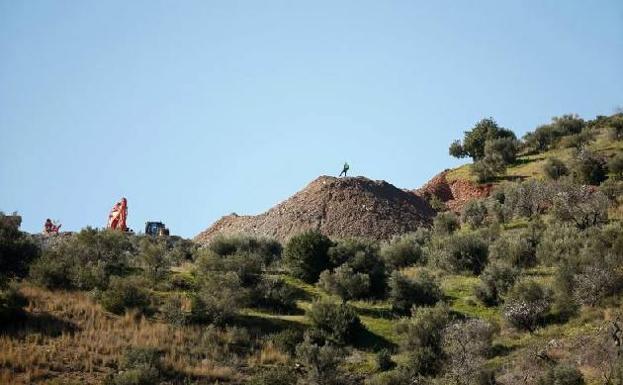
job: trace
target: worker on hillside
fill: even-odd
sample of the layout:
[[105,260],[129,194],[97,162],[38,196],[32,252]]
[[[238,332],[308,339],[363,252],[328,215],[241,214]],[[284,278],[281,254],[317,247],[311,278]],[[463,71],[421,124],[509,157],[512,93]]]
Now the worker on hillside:
[[349,166],[347,162],[345,162],[343,168],[342,172],[339,175],[341,178],[342,174],[346,177],[347,175],[347,171],[349,170]]

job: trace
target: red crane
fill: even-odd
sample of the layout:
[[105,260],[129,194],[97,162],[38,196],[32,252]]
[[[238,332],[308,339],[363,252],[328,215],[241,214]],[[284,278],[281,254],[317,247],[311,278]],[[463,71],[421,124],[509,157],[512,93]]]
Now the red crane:
[[125,197],[118,202],[114,205],[109,214],[108,218],[107,229],[114,229],[123,231],[127,231],[129,230],[126,224],[127,216],[128,212],[127,201]]

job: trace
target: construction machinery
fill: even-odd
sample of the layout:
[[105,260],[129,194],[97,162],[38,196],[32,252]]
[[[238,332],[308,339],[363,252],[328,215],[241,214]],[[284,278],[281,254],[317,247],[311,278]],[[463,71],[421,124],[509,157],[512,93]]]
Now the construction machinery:
[[52,235],[59,234],[60,229],[62,225],[55,221],[53,221],[49,218],[45,220],[43,231],[44,236],[45,235]]
[[126,198],[124,196],[120,201],[115,204],[111,210],[108,217],[107,228],[109,229],[120,230],[126,232],[130,231],[126,224],[128,211],[127,202]]
[[167,228],[166,227],[164,223],[160,222],[156,222],[148,221],[145,225],[145,234],[152,236],[168,236],[169,234],[169,229]]

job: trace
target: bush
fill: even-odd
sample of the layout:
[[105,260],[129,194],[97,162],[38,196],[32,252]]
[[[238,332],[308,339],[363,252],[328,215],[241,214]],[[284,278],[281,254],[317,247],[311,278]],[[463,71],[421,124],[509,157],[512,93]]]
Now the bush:
[[71,261],[54,250],[46,250],[41,257],[30,266],[30,271],[29,275],[33,282],[41,286],[51,289],[68,288],[72,288],[74,284],[72,280],[73,271],[76,267]]
[[556,190],[553,184],[549,182],[543,182],[531,179],[520,183],[512,183],[506,184],[504,191],[504,205],[508,211],[512,213],[516,216],[519,216],[531,218],[545,213],[551,207],[553,198],[555,194]]
[[585,150],[579,153],[574,162],[572,170],[573,170],[573,177],[576,182],[580,184],[598,185],[607,178],[606,171],[605,161],[589,151]]
[[553,214],[557,219],[574,223],[579,229],[583,229],[605,223],[608,218],[608,214],[609,202],[607,197],[599,191],[595,191],[591,188],[587,186],[562,185],[559,191],[554,198],[553,203]]
[[425,271],[419,271],[414,279],[412,279],[397,271],[392,273],[390,281],[390,296],[389,300],[394,311],[400,314],[409,314],[413,306],[430,306],[434,305],[441,299],[442,295],[441,289],[435,280]]
[[359,273],[355,273],[351,267],[345,264],[332,271],[326,270],[321,274],[317,285],[327,292],[338,296],[344,301],[366,297],[370,295],[370,279],[367,274]]
[[156,283],[164,279],[171,265],[168,259],[166,258],[167,254],[166,244],[164,242],[152,239],[150,237],[142,238],[139,244],[139,258],[142,262],[145,275],[151,280]]
[[38,247],[27,234],[20,231],[18,225],[11,219],[13,218],[0,213],[0,289],[4,287],[10,279],[23,277],[27,274],[29,265],[34,260],[39,256],[40,252]]
[[0,325],[11,323],[14,323],[16,319],[16,315],[22,311],[22,308],[28,304],[28,300],[20,293],[16,283],[12,282],[5,285],[4,289],[0,291]]
[[121,371],[105,381],[104,385],[151,385],[159,382],[162,367],[159,354],[156,350],[148,348],[135,348],[126,352],[123,357],[120,364]]
[[497,154],[491,154],[493,155],[488,155],[484,158],[472,164],[471,171],[476,176],[479,183],[483,183],[493,181],[497,176],[505,173],[506,169],[506,164],[501,156]]
[[461,272],[468,271],[474,274],[479,274],[486,265],[488,258],[488,244],[483,234],[478,232],[471,232],[467,233],[458,233],[447,236],[434,239],[431,245],[431,251],[432,262],[438,266],[452,272]]
[[173,325],[180,326],[185,325],[189,320],[189,316],[183,309],[183,298],[179,295],[174,295],[166,299],[163,305],[161,310],[164,320]]
[[284,366],[275,366],[277,367],[268,368],[263,370],[259,373],[254,375],[247,383],[249,385],[290,385],[294,383],[297,376],[297,374],[293,368]]
[[282,331],[271,336],[270,339],[277,348],[284,353],[291,355],[295,355],[296,346],[303,341],[304,337],[302,330],[293,328],[289,328]]
[[296,308],[296,303],[297,293],[296,289],[289,285],[282,278],[265,276],[260,281],[255,291],[256,292],[256,297],[254,301],[254,305],[263,308],[269,309],[273,311],[287,312],[293,312]]
[[538,152],[546,150],[555,146],[562,137],[574,134],[580,134],[586,125],[585,121],[576,115],[568,114],[561,117],[554,117],[551,122],[552,123],[540,126],[533,132],[527,133],[524,137],[524,142],[527,148]]
[[[377,242],[369,240],[357,239],[346,239],[340,241],[329,249],[328,253],[332,266],[349,265],[343,267],[343,278],[349,281],[362,290],[365,285],[366,276],[368,276],[369,285],[369,289],[361,293],[358,297],[371,297],[369,296],[383,297],[386,291],[386,281],[385,266],[379,254],[379,246]],[[352,269],[352,275],[347,273],[348,268]]]
[[556,158],[548,158],[543,167],[543,171],[548,178],[553,180],[557,180],[560,178],[569,174],[569,171],[566,165],[560,159]]
[[619,153],[612,158],[608,161],[608,168],[611,173],[619,180],[623,179],[623,154]]
[[96,289],[105,290],[109,283],[109,277],[113,275],[119,276],[127,275],[130,270],[127,258],[135,253],[135,249],[131,241],[132,236],[119,231],[109,230],[97,230],[88,227],[67,238],[59,239],[45,250],[42,257],[31,269],[31,275],[36,282],[49,288],[56,288],[89,290]]
[[[472,130],[466,131],[462,143],[458,141],[453,142],[449,149],[450,155],[461,158],[468,156],[477,161],[485,157],[485,151],[487,142],[495,141],[496,139],[507,138],[511,140],[515,139],[515,135],[512,131],[499,127],[497,123],[491,118],[483,119],[476,123]],[[506,143],[502,144],[495,144],[494,147],[506,148]]]
[[262,257],[256,254],[231,254],[221,255],[216,253],[209,249],[201,249],[197,254],[196,263],[198,271],[201,273],[233,272],[237,275],[242,286],[247,287],[252,287],[259,282],[262,271]]
[[584,244],[584,234],[574,226],[564,225],[554,225],[546,228],[536,249],[536,257],[539,262],[549,266],[554,266],[565,260],[572,258],[578,255],[580,250]]
[[466,320],[452,323],[446,327],[443,333],[443,346],[444,352],[447,358],[447,370],[445,374],[464,383],[476,383],[481,374],[481,370],[491,349],[491,344],[494,332],[494,328],[488,323],[479,319],[468,319]]
[[262,258],[263,263],[267,265],[281,258],[282,250],[281,244],[276,240],[268,238],[258,238],[244,235],[224,236],[221,235],[214,238],[209,245],[209,249],[221,256],[226,256],[236,254],[245,254],[243,255],[254,254]]
[[443,332],[450,319],[447,306],[443,305],[438,305],[431,308],[421,308],[415,309],[412,315],[409,319],[402,322],[397,326],[397,331],[401,338],[401,348],[408,356],[408,361],[407,365],[410,371],[416,375],[435,375],[441,370],[445,356],[443,350]]
[[397,364],[392,360],[390,351],[386,349],[382,349],[378,351],[375,357],[377,370],[382,371],[387,371],[393,369]]
[[238,309],[244,306],[248,300],[248,295],[242,286],[239,277],[234,272],[218,273],[210,272],[201,275],[198,281],[198,290],[191,297],[191,317],[192,321],[202,323],[209,323],[217,325],[222,325],[232,320],[237,313]]
[[519,275],[519,271],[515,268],[499,262],[495,262],[490,264],[485,268],[480,277],[480,283],[475,289],[475,296],[484,304],[488,306],[493,306],[498,305],[501,301],[501,297],[506,294],[513,285]]
[[460,228],[460,223],[458,217],[454,213],[450,212],[444,212],[436,215],[433,221],[433,230],[435,234],[445,235],[454,233],[458,229]]
[[423,256],[422,249],[414,233],[394,237],[389,243],[383,245],[380,252],[382,258],[389,270],[395,270],[415,264],[421,261]]
[[609,139],[614,140],[623,140],[623,115],[620,114],[610,118],[608,129],[608,135]]
[[551,305],[550,293],[543,287],[535,281],[527,280],[529,281],[520,281],[514,285],[507,298],[503,313],[505,319],[512,325],[518,329],[533,332],[537,326],[544,320],[544,317],[549,310]]
[[330,267],[330,263],[328,255],[328,250],[333,244],[329,238],[316,231],[308,231],[291,238],[287,244],[284,251],[284,261],[293,276],[299,278],[308,283],[313,283],[317,281],[320,273]]
[[100,298],[100,302],[105,309],[116,314],[123,314],[126,310],[135,309],[145,314],[150,314],[152,299],[149,290],[147,289],[148,283],[142,278],[137,276],[121,277],[113,276],[110,280],[110,284],[107,290],[102,292]]
[[354,309],[346,304],[336,304],[326,300],[320,300],[312,303],[306,315],[310,322],[311,326],[317,335],[327,341],[340,345],[351,343],[354,341],[356,336],[362,328],[360,320]]
[[599,191],[606,196],[609,200],[611,204],[616,205],[623,196],[623,181],[615,180],[613,178],[609,178],[599,186]]
[[485,157],[498,156],[502,159],[502,161],[505,165],[514,163],[515,162],[519,147],[519,143],[514,136],[512,137],[507,137],[490,140],[487,140],[485,144]]
[[299,360],[307,370],[307,376],[310,384],[338,385],[343,383],[344,375],[339,366],[342,362],[344,354],[342,350],[335,347],[329,344],[319,345],[316,343],[312,342],[310,338],[306,338],[302,343],[297,346],[296,350],[296,354]]
[[560,364],[548,369],[545,374],[540,377],[537,382],[538,385],[584,385],[585,382],[581,372],[574,366],[563,364]]
[[529,231],[512,232],[506,231],[501,234],[501,236],[492,243],[489,248],[489,258],[492,260],[502,261],[516,267],[525,268],[533,267],[536,263],[536,247],[538,243],[538,237],[536,240]]
[[471,200],[464,206],[461,215],[461,222],[469,224],[473,228],[477,228],[483,225],[486,219],[487,215],[487,208],[482,200]]

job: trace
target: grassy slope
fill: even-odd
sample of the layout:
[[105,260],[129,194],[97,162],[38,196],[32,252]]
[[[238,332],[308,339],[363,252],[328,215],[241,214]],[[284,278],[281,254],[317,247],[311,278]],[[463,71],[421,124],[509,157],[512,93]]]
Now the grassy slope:
[[[548,158],[554,157],[558,158],[567,163],[572,160],[573,152],[572,148],[556,148],[542,153],[531,155],[524,155],[519,157],[517,163],[507,168],[506,176],[511,177],[534,178],[543,179],[543,166]],[[615,141],[609,140],[605,129],[602,129],[596,136],[594,140],[588,144],[588,149],[594,152],[608,157],[612,156],[615,152],[623,150],[623,141]],[[449,171],[446,178],[450,181],[464,179],[474,181],[476,180],[471,172],[471,164],[465,164]]]

